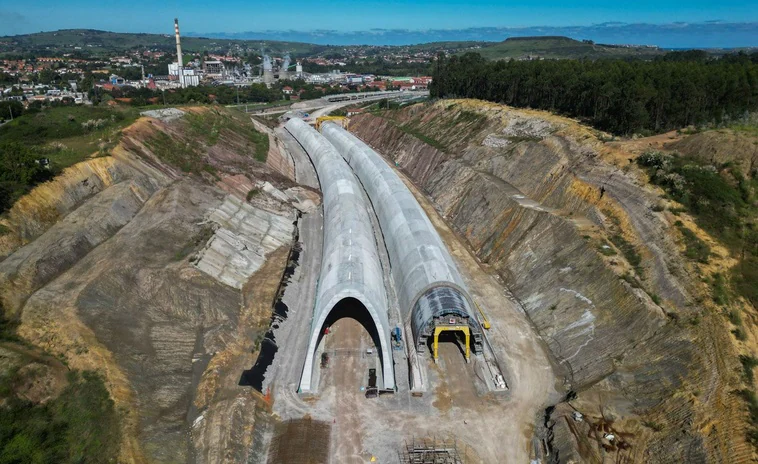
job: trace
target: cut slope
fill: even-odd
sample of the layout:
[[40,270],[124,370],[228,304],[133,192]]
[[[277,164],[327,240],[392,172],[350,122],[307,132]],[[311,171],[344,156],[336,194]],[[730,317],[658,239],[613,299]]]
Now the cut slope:
[[[670,232],[677,217],[653,210],[660,200],[657,190],[645,186],[641,172],[613,164],[624,156],[613,154],[595,137],[595,132],[570,120],[535,111],[520,111],[494,104],[467,100],[445,101],[351,119],[351,130],[398,164],[431,197],[437,208],[464,238],[481,260],[496,269],[520,302],[562,368],[568,389],[580,394],[570,403],[587,417],[577,426],[566,410],[556,410],[549,421],[553,450],[562,459],[600,459],[593,450],[599,446],[586,427],[613,416],[618,432],[634,434],[631,447],[615,450],[633,460],[669,461],[709,459],[741,462],[753,454],[745,439],[745,423],[733,420],[743,414],[744,404],[730,392],[738,385],[736,355],[724,320],[706,299],[708,288],[696,277],[694,265],[679,253],[678,236]],[[660,432],[641,427],[642,418],[663,423]],[[719,424],[703,434],[699,425],[710,418]],[[689,219],[684,225],[703,234]],[[718,265],[734,265],[727,258]]]
[[[0,297],[21,323],[17,331],[24,339],[63,359],[74,369],[100,371],[115,403],[126,412],[120,462],[189,461],[195,453],[215,455],[210,450],[224,449],[246,461],[254,429],[242,426],[237,434],[221,433],[227,422],[214,420],[204,426],[199,436],[186,439],[199,412],[194,405],[207,405],[206,414],[216,418],[215,407],[246,417],[256,414],[257,398],[238,385],[239,371],[216,368],[224,362],[213,362],[216,355],[229,357],[232,352],[247,364],[253,362],[256,333],[264,327],[268,317],[249,317],[249,300],[263,297],[258,311],[270,308],[272,285],[251,290],[245,284],[257,274],[245,273],[241,291],[197,270],[188,258],[205,245],[214,228],[206,221],[228,196],[227,189],[249,208],[291,232],[294,210],[288,197],[278,190],[294,184],[257,159],[251,123],[221,108],[185,108],[189,114],[175,121],[142,118],[124,130],[111,156],[104,156],[72,166],[53,181],[39,186],[16,204],[3,222],[13,240],[7,242],[6,256],[0,263]],[[247,243],[264,243],[260,255],[275,256],[277,262],[260,268],[280,277],[291,236],[276,230],[274,240],[267,235],[269,226],[257,223],[251,226],[260,236],[248,237],[245,227],[236,232]],[[224,395],[238,396],[232,407],[215,396],[221,387]],[[201,401],[196,385],[206,377]],[[258,185],[262,192],[247,198],[248,191]],[[168,140],[174,151],[163,150],[162,140]],[[214,372],[204,372],[210,362]]]

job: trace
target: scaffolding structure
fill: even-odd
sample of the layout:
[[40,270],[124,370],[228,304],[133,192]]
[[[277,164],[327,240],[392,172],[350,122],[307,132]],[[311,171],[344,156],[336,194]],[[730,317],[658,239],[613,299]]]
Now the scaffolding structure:
[[474,464],[475,460],[468,459],[469,455],[469,448],[466,444],[462,447],[453,439],[424,438],[420,439],[413,438],[410,442],[406,441],[404,445],[404,449],[399,452],[399,462],[402,464]]

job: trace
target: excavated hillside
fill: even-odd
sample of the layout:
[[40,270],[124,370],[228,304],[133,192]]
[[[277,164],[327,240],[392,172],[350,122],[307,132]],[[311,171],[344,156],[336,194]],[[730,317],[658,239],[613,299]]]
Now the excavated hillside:
[[17,202],[0,222],[5,228],[0,240],[0,300],[7,314],[19,322],[17,333],[27,341],[64,361],[70,368],[99,371],[119,409],[125,413],[120,462],[245,462],[249,458],[258,420],[268,420],[265,402],[239,383],[242,372],[254,363],[259,341],[268,324],[272,305],[296,230],[297,210],[318,204],[318,194],[294,185],[291,164],[266,133],[258,132],[246,116],[213,106],[150,112],[125,129],[111,155],[93,158],[70,167],[52,181],[39,186]]
[[[558,405],[546,405],[545,419],[536,425],[537,434],[545,437],[553,462],[747,462],[755,457],[753,446],[747,441],[747,404],[736,391],[743,387],[738,358],[740,346],[731,334],[726,311],[714,304],[706,277],[734,266],[736,261],[659,190],[648,183],[646,174],[631,163],[636,155],[601,140],[604,135],[563,117],[472,100],[445,100],[351,118],[350,130],[398,165],[432,200],[438,210],[483,262],[498,271],[551,351],[557,372],[563,377],[566,399]],[[681,226],[691,230],[711,247],[712,256],[706,265],[686,258]],[[754,321],[756,312],[742,299],[738,303]]]

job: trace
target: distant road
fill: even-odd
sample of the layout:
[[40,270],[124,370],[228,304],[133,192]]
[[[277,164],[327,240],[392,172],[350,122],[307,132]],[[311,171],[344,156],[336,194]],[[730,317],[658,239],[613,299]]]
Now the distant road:
[[[373,101],[385,99],[409,99],[422,98],[429,95],[429,91],[423,90],[421,91],[394,91],[372,92],[348,93],[329,95],[318,99],[295,102],[291,104],[274,106],[257,109],[254,108],[247,111],[250,114],[259,115],[268,114],[283,113],[292,110],[312,110],[329,106],[336,103],[340,104],[338,106],[347,106],[356,102],[367,101]],[[227,106],[239,108],[244,105],[231,105]]]

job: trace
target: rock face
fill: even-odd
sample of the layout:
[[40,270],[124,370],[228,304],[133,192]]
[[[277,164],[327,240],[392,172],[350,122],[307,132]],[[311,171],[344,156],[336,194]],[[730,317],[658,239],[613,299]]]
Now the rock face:
[[168,179],[162,175],[146,176],[133,168],[132,163],[136,161],[130,156],[97,158],[71,166],[53,180],[39,186],[15,203],[2,222],[11,232],[0,237],[0,260],[20,246],[37,238],[50,227],[88,199],[111,186],[127,181],[132,181],[136,189],[141,191],[142,201],[160,186],[165,184]]
[[[623,453],[634,461],[661,462],[715,460],[737,462],[751,455],[750,447],[744,443],[743,423],[727,419],[742,408],[729,392],[735,366],[727,329],[709,318],[707,330],[684,323],[705,313],[696,305],[697,281],[687,275],[686,266],[665,217],[650,210],[660,198],[653,190],[643,187],[635,174],[604,159],[604,148],[590,130],[570,121],[542,113],[512,110],[501,106],[471,101],[443,101],[376,115],[364,114],[351,119],[350,130],[400,166],[428,195],[449,223],[463,236],[480,259],[498,271],[548,345],[568,389],[580,393],[572,405],[617,421],[616,425],[637,436],[630,448],[601,452],[587,451],[602,446],[575,427],[568,411],[557,407],[546,419],[552,430],[552,459],[566,463],[573,459],[614,461],[616,453]],[[723,418],[725,422],[704,435],[693,422],[709,416]],[[653,433],[641,425],[642,417],[666,417],[664,430]],[[681,401],[695,385],[699,385],[700,399]]]
[[[233,178],[245,185],[269,184],[278,193],[294,185],[252,156],[253,148],[236,133],[252,130],[219,110],[213,110],[216,120],[224,121],[224,129],[210,143],[207,134],[193,132],[179,113],[164,121],[142,118],[126,129],[112,156],[97,158],[75,165],[51,182],[39,186],[15,205],[4,222],[12,238],[0,244],[0,296],[4,308],[20,320],[19,334],[30,342],[65,360],[72,368],[100,370],[117,405],[125,411],[124,439],[120,462],[223,462],[230,456],[246,461],[255,431],[251,425],[228,432],[228,413],[238,418],[253,417],[260,406],[248,388],[237,385],[242,371],[254,362],[255,337],[268,323],[273,298],[285,265],[296,216],[292,203],[318,201],[317,195],[304,194],[283,200],[264,191],[246,201],[247,190],[227,193],[225,179]],[[155,140],[162,133],[194,147],[189,153],[158,151]],[[182,165],[186,158],[216,168],[187,174],[171,162]],[[207,245],[196,266],[189,260]],[[201,119],[205,108],[186,110]],[[258,268],[265,270],[267,280],[255,279]],[[207,419],[201,427],[194,423],[201,413]],[[228,362],[238,358],[240,365]]]

